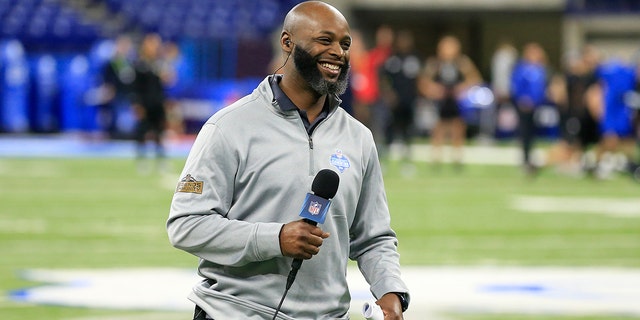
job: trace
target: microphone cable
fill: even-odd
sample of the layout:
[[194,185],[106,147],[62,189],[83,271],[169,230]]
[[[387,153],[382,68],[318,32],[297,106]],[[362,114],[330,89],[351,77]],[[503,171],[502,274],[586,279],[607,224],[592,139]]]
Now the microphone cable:
[[284,67],[287,63],[291,55],[292,51],[288,53],[286,58],[283,64],[274,71],[273,70],[272,77],[275,76],[276,73],[283,68],[284,68]]
[[296,278],[298,271],[300,268],[302,263],[302,259],[294,259],[291,266],[291,269],[288,275],[285,290],[277,307],[273,317],[272,320],[276,320],[277,317],[288,292]]

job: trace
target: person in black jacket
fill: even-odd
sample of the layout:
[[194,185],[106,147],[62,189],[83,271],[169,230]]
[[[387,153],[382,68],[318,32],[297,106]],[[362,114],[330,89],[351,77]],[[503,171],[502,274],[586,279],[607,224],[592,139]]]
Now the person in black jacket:
[[150,139],[155,143],[155,150],[156,156],[162,166],[164,162],[165,152],[162,140],[162,136],[165,129],[166,122],[164,86],[161,76],[161,69],[160,52],[162,41],[158,34],[146,34],[141,43],[138,60],[134,63],[135,73],[135,79],[132,86],[133,96],[132,104],[137,121],[135,133],[135,137],[137,144],[137,157],[140,162],[140,169],[147,170],[143,161],[145,157],[145,145],[147,140]]
[[413,135],[412,134],[414,119],[415,106],[418,93],[417,90],[416,81],[421,69],[421,62],[415,50],[414,35],[408,30],[402,30],[398,32],[395,42],[394,49],[381,67],[380,88],[381,94],[390,108],[391,118],[389,125],[386,129],[386,141],[389,146],[393,143],[399,140],[404,144],[405,150],[403,157],[407,162],[411,158],[410,149]]

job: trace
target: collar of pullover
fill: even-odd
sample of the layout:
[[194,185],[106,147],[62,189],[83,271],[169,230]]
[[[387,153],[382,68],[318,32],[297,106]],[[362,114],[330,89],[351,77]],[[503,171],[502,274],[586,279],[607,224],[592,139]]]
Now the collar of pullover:
[[306,130],[308,134],[311,134],[317,125],[329,115],[340,103],[340,99],[333,95],[328,96],[322,110],[313,123],[310,123],[308,119],[307,112],[297,107],[281,89],[278,84],[282,80],[282,75],[278,74],[270,77],[268,82],[271,88],[273,95],[273,101],[277,102],[278,107],[284,112],[297,110],[304,124]]

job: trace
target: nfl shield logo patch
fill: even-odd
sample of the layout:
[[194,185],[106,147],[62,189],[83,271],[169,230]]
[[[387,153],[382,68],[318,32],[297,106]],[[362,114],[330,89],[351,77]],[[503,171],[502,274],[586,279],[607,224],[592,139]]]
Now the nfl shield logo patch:
[[321,205],[321,204],[315,201],[311,201],[309,207],[308,206],[308,211],[313,215],[318,215],[320,212],[322,206]]

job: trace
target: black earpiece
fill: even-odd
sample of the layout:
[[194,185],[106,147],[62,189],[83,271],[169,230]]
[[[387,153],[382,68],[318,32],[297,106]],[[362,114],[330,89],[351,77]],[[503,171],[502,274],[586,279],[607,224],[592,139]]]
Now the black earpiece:
[[[273,72],[273,75],[275,75],[277,71],[278,71],[284,67],[289,59],[290,56],[293,50],[290,50],[287,54],[286,58],[282,66],[281,66]],[[291,47],[292,42],[290,39],[286,39],[284,42],[285,46],[289,48]],[[294,45],[296,44],[294,43],[293,43]]]

